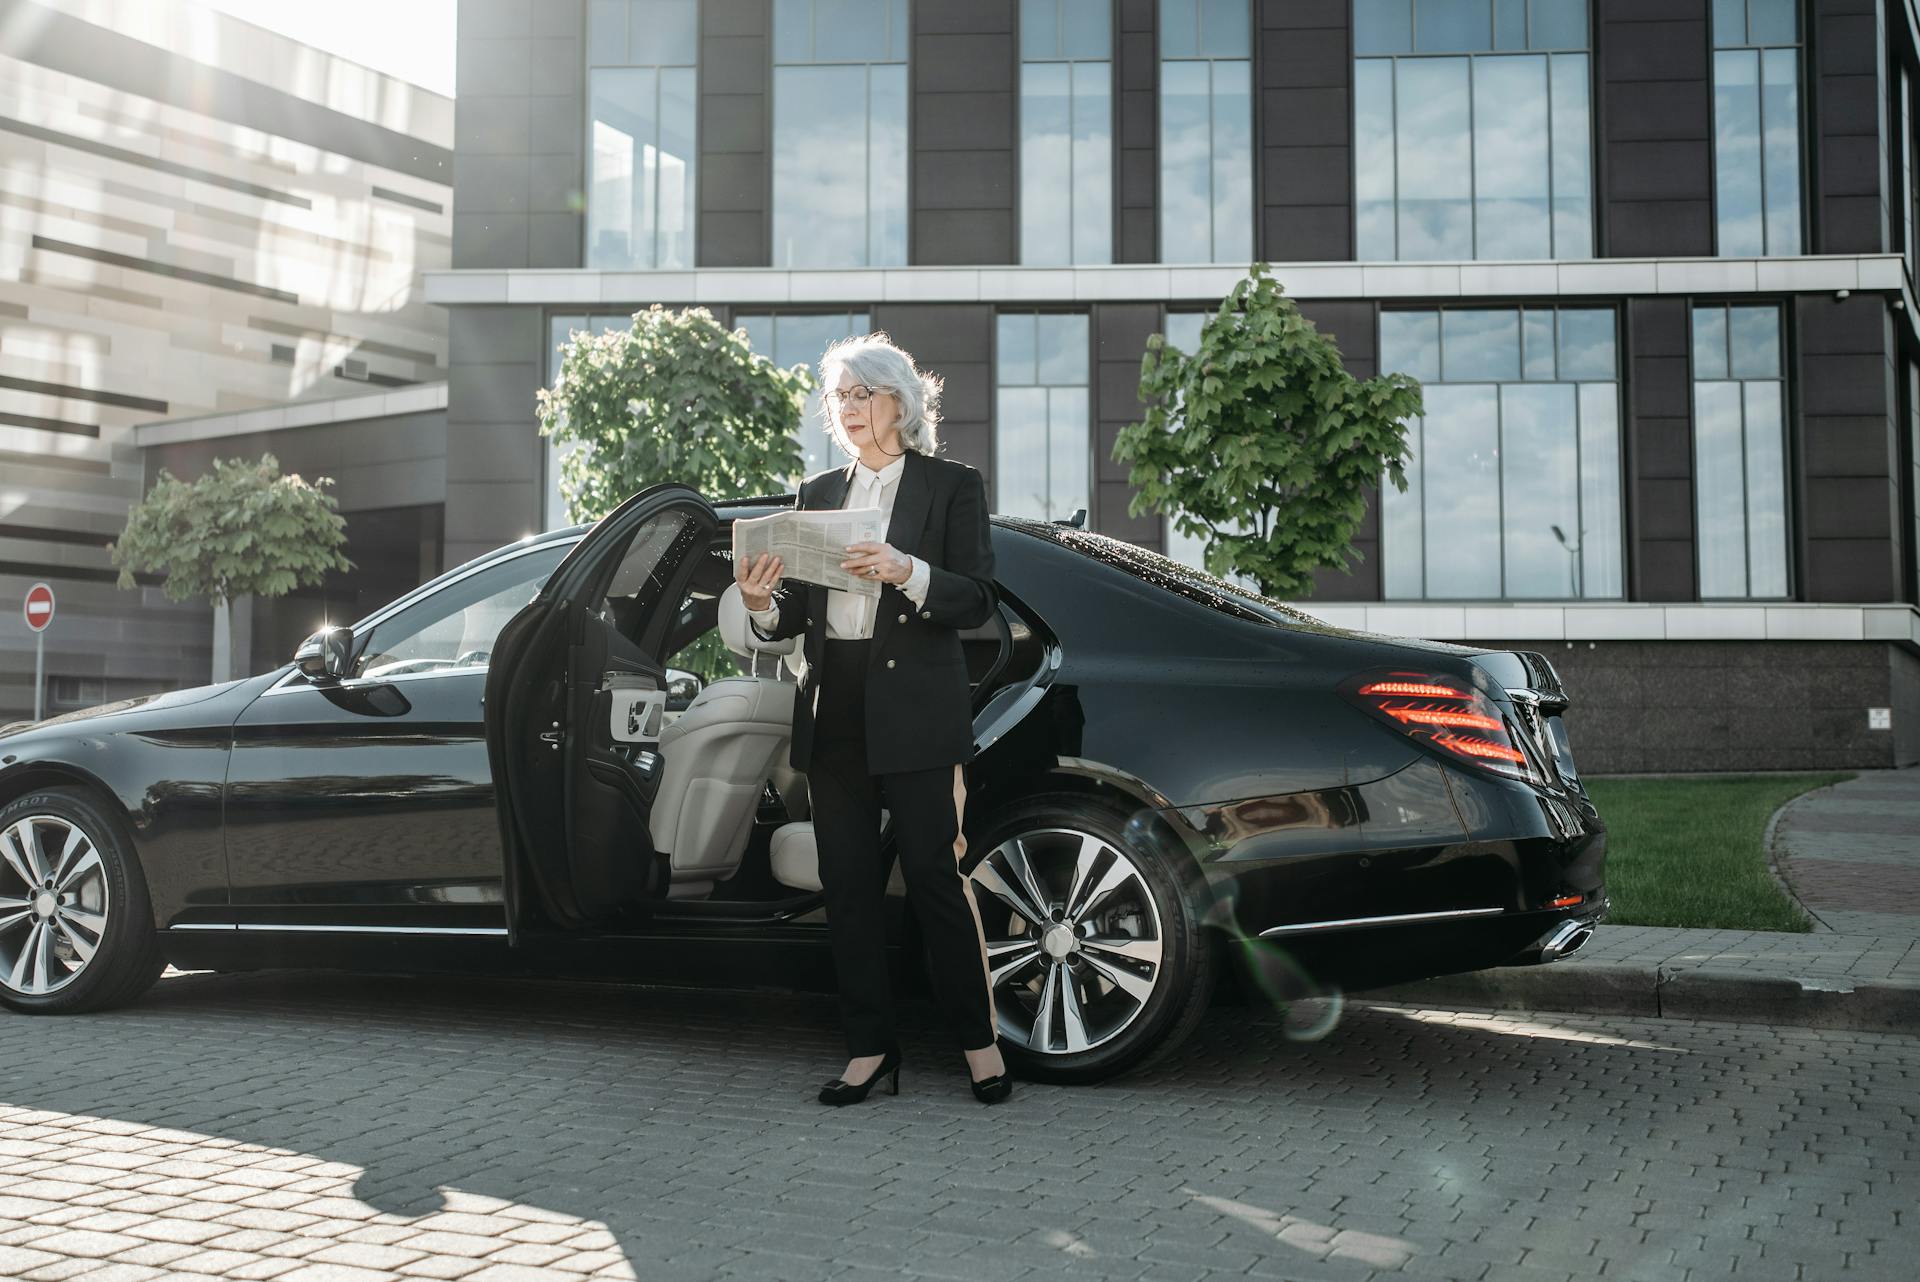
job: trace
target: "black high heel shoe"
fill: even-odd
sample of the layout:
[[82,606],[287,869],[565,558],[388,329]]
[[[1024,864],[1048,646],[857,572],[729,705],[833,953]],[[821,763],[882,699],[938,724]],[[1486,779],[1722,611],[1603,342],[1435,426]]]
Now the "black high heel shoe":
[[874,1084],[882,1077],[890,1077],[889,1093],[896,1096],[899,1092],[898,1079],[902,1056],[898,1046],[886,1051],[880,1065],[866,1080],[852,1085],[839,1078],[833,1079],[821,1088],[818,1099],[821,1104],[840,1106],[861,1102],[866,1098]]
[[969,1081],[974,1097],[984,1104],[990,1105],[1003,1102],[1009,1098],[1012,1092],[1012,1080],[1010,1074],[1004,1072],[986,1079]]

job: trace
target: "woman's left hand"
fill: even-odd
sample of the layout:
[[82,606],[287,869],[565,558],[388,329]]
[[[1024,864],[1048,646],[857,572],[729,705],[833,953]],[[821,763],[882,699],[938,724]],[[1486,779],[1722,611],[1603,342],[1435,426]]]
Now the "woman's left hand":
[[842,561],[841,567],[861,577],[871,577],[879,581],[898,585],[906,582],[912,571],[912,557],[883,542],[858,542],[847,546],[847,559]]

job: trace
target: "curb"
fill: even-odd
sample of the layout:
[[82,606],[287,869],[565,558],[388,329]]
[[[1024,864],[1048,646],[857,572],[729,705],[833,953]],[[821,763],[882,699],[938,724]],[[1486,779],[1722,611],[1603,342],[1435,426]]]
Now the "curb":
[[1562,1011],[1572,1013],[1749,1023],[1920,1035],[1920,985],[1824,976],[1797,976],[1683,967],[1586,964],[1498,968],[1354,993],[1357,1000],[1426,1006]]

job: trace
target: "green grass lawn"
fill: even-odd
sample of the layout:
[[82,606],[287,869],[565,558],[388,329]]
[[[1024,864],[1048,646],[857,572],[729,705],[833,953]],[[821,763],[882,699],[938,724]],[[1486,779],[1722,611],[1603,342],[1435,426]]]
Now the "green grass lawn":
[[1805,792],[1853,777],[1845,772],[1690,779],[1589,779],[1586,785],[1608,829],[1607,884],[1613,906],[1609,921],[1615,924],[1801,932],[1811,929],[1806,917],[1770,876],[1762,840],[1769,818],[1780,805]]

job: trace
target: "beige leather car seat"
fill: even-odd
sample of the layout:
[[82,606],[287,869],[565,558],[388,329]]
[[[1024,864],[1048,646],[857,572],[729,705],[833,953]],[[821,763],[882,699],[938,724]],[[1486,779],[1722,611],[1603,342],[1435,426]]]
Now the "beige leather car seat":
[[[747,675],[722,678],[707,685],[684,711],[662,731],[659,744],[664,767],[650,823],[655,849],[670,853],[670,898],[698,898],[710,892],[714,883],[738,871],[764,789],[778,767],[789,776],[789,788],[800,777],[787,766],[796,683],[770,676]],[[719,600],[719,629],[728,648],[758,666],[760,655],[785,656],[796,648],[797,638],[765,643],[751,633],[737,585],[729,585]],[[796,788],[804,808],[804,787]]]

